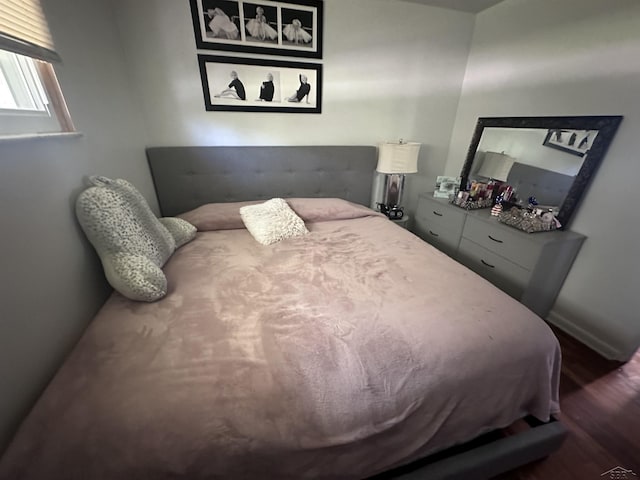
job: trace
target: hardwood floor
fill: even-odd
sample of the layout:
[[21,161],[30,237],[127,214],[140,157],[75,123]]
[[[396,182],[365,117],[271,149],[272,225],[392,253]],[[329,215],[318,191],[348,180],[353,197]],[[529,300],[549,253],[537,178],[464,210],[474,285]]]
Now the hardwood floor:
[[[560,391],[562,413],[557,417],[569,429],[569,435],[560,449],[547,458],[499,476],[494,480],[578,480],[619,478],[640,479],[640,350],[629,363],[622,364],[605,359],[561,331],[554,330],[560,341],[563,354],[563,362]],[[618,476],[601,475],[617,466],[636,473]]]

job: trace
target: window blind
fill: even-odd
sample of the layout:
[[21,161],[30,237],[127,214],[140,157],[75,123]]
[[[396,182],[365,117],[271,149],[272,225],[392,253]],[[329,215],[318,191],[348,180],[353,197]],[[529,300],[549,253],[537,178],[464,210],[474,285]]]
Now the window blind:
[[0,49],[6,50],[23,55],[51,62],[61,60],[55,49],[52,38],[39,0],[0,0]]

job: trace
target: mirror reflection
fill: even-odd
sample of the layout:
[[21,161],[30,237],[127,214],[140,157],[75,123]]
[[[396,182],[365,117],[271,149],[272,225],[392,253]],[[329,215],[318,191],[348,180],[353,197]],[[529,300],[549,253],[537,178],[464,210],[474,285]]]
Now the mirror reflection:
[[533,196],[539,204],[557,209],[562,205],[577,175],[581,168],[590,148],[598,134],[598,130],[587,130],[485,127],[475,154],[469,177],[472,180],[483,182],[494,180],[504,182],[513,188],[515,198],[520,202],[525,202]]
[[461,172],[460,192],[455,199],[473,203],[473,208],[485,208],[497,200],[504,201],[501,206],[509,208],[513,205],[527,207],[532,196],[539,206],[549,207],[546,211],[553,212],[560,224],[566,227],[575,211],[590,180],[604,156],[622,119],[622,116],[580,116],[573,117],[479,117],[470,145],[468,154]]

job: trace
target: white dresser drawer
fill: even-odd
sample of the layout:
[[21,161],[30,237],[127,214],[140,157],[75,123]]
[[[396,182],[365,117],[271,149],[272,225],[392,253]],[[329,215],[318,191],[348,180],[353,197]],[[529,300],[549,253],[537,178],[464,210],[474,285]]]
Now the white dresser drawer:
[[465,220],[466,215],[466,211],[457,207],[450,205],[446,200],[438,199],[427,196],[420,196],[416,215],[422,222],[432,226],[438,226],[455,232],[457,231],[461,233]]
[[415,231],[422,239],[431,244],[448,255],[453,257],[456,254],[460,240],[460,231],[452,231],[437,225],[430,225],[424,221],[417,220],[415,226]]
[[531,272],[520,266],[500,256],[465,238],[461,239],[458,251],[458,257],[459,261],[494,284],[499,288],[518,300],[520,299],[528,284],[531,276]]
[[508,260],[529,270],[533,269],[540,258],[541,250],[541,245],[535,241],[529,240],[524,232],[514,231],[509,231],[511,227],[507,227],[497,222],[480,220],[469,215],[466,220],[463,233],[463,237]]

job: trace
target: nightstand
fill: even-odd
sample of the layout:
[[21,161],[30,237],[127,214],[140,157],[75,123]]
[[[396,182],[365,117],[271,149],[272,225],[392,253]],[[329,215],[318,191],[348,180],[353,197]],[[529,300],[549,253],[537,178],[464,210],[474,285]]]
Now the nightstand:
[[404,215],[401,219],[397,220],[391,219],[389,220],[396,224],[405,229],[408,229],[410,220],[410,216],[408,215]]

